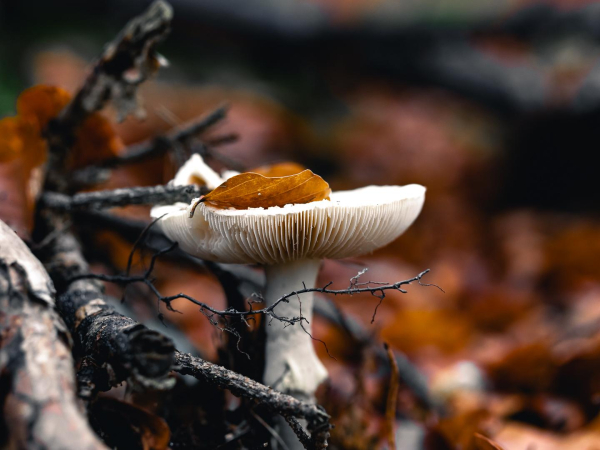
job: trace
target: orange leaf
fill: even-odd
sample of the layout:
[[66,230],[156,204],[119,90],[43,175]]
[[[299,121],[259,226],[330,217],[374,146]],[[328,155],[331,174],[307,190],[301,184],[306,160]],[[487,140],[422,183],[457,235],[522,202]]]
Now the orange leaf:
[[278,206],[282,207],[288,204],[301,204],[328,199],[331,191],[327,182],[308,169],[295,175],[269,178],[259,174],[250,172],[234,176],[203,197],[201,201],[218,208],[231,208],[240,209]]
[[70,162],[71,168],[79,168],[115,156],[122,150],[124,146],[110,121],[99,113],[95,113],[86,118],[76,132],[76,141],[74,145]]
[[37,166],[45,161],[46,153],[46,148],[45,144],[37,130],[37,124],[20,116],[6,118],[0,120],[0,162],[5,162],[10,161],[18,157],[25,159],[28,166],[33,167]]
[[23,141],[20,135],[20,128],[21,122],[18,117],[4,117],[0,122],[0,162],[7,162],[16,158],[22,154],[23,150]]
[[40,131],[47,126],[48,122],[57,116],[60,112],[69,102],[71,98],[70,94],[62,88],[51,86],[39,85],[30,88],[22,92],[17,101],[17,114],[24,117],[34,117],[37,121]]
[[474,435],[473,444],[474,450],[503,450],[501,446],[494,442],[490,439],[476,432]]
[[296,174],[302,172],[307,168],[297,163],[293,162],[285,162],[272,165],[266,165],[250,170],[250,172],[254,172],[267,177],[282,177]]

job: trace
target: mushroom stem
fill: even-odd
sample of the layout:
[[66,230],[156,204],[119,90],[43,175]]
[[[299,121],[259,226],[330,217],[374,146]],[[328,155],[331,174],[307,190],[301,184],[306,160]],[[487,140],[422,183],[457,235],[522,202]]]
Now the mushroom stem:
[[[309,333],[312,333],[311,325],[313,314],[313,293],[306,293],[290,297],[288,302],[279,302],[274,311],[278,316],[290,318],[302,316],[306,320],[292,325],[278,320],[266,319],[266,341],[264,383],[305,401],[314,401],[314,394],[319,384],[327,378],[327,371],[315,353],[313,341]],[[286,263],[266,266],[266,277],[267,281],[265,298],[267,306],[271,306],[283,296],[304,287],[314,288],[321,261],[314,259],[302,259]]]

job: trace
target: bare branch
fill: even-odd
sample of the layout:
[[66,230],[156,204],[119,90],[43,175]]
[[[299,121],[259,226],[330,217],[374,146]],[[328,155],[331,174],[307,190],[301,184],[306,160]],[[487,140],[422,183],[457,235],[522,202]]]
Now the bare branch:
[[[126,379],[144,386],[156,388],[168,388],[172,383],[168,376],[173,359],[173,344],[168,338],[118,313],[105,301],[101,284],[91,280],[69,281],[74,275],[89,272],[89,266],[82,253],[80,245],[72,233],[67,232],[60,235],[48,245],[45,251],[45,264],[60,294],[56,300],[58,311],[65,321],[77,345],[78,354],[87,358],[90,363],[80,379],[81,395],[87,398],[99,390],[106,390]],[[47,220],[56,227],[59,219],[47,212]]]
[[45,192],[41,198],[42,206],[58,211],[70,211],[78,209],[102,209],[132,205],[141,205],[172,204],[178,202],[190,203],[192,199],[197,198],[209,191],[205,188],[194,185],[181,186],[157,185],[159,186],[124,188],[113,190],[80,193],[70,196],[55,192]]
[[228,110],[228,106],[223,105],[211,112],[206,116],[202,118],[176,130],[165,136],[161,136],[142,143],[130,146],[126,153],[117,157],[107,160],[102,163],[102,167],[113,167],[119,165],[136,163],[154,157],[161,155],[179,145],[187,145],[190,141],[221,121],[225,118]]
[[168,33],[172,16],[172,8],[162,0],[157,0],[141,15],[131,20],[113,42],[109,44],[90,72],[83,85],[73,99],[61,112],[58,118],[51,122],[46,132],[49,146],[49,155],[47,181],[50,187],[63,192],[66,188],[66,177],[64,177],[64,159],[68,154],[73,143],[76,129],[89,115],[102,109],[111,99],[122,117],[139,109],[137,99],[137,87],[160,67],[161,58],[155,53],[155,47]]
[[261,384],[251,379],[217,365],[187,354],[176,352],[174,370],[185,375],[191,375],[198,379],[223,389],[227,389],[235,395],[242,398],[253,400],[284,416],[290,416],[307,419],[309,423],[317,425],[328,423],[329,417],[323,409],[317,405],[306,403]]
[[70,282],[81,280],[97,280],[122,284],[141,283],[145,284],[157,298],[166,305],[168,309],[173,310],[172,302],[178,299],[185,299],[200,307],[200,311],[210,320],[217,316],[225,318],[232,317],[251,317],[257,315],[263,315],[290,325],[302,322],[306,320],[302,315],[292,317],[280,316],[274,311],[281,302],[289,303],[289,297],[296,297],[301,294],[313,292],[334,295],[351,295],[368,292],[376,296],[380,295],[385,296],[384,291],[393,290],[404,293],[408,292],[400,287],[416,282],[420,282],[423,276],[431,270],[429,268],[412,278],[391,284],[381,284],[376,286],[352,287],[336,290],[329,288],[330,283],[320,288],[305,288],[291,292],[281,297],[271,306],[259,309],[251,309],[242,311],[230,308],[223,310],[219,310],[184,293],[168,296],[163,296],[153,283],[150,277],[156,257],[175,248],[171,246],[154,255],[149,269],[144,274],[136,276],[86,273],[75,276]]
[[107,45],[103,54],[98,60],[74,99],[61,113],[58,119],[60,126],[74,129],[85,116],[102,109],[109,100],[113,101],[122,117],[138,110],[137,87],[155,73],[161,64],[160,58],[155,51],[156,45],[165,38],[169,31],[173,14],[171,6],[163,0],[157,0],[145,12],[131,20],[111,43]]

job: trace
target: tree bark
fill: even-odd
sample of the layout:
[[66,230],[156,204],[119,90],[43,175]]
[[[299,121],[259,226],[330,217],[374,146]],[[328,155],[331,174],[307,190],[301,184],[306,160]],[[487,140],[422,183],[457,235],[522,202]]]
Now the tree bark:
[[55,310],[55,291],[51,280],[41,264],[11,229],[0,220],[0,387],[0,398],[5,431],[0,429],[0,436],[6,436],[6,440],[0,443],[2,447],[25,449],[102,449],[106,448],[91,430],[77,397],[73,361],[70,348],[70,337],[63,322]]

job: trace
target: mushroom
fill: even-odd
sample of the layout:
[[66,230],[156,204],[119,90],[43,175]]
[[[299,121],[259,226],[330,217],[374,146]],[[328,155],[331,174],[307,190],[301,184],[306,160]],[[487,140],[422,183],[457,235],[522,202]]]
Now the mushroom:
[[224,180],[223,178],[205,163],[203,159],[199,154],[195,153],[181,166],[172,182],[173,185],[178,186],[193,184],[206,185],[209,189],[213,189],[220,185]]
[[[405,186],[370,186],[348,191],[332,192],[330,199],[303,204],[289,204],[282,207],[235,209],[220,209],[194,201],[185,208],[167,210],[154,208],[152,214],[155,218],[169,211],[158,223],[165,234],[171,239],[178,242],[181,249],[203,259],[224,263],[263,264],[266,270],[266,290],[263,296],[268,307],[283,296],[300,289],[314,287],[322,258],[337,259],[362,255],[384,246],[394,240],[408,228],[420,213],[424,200],[425,190],[423,186],[413,184]],[[275,312],[280,317],[303,317],[307,320],[293,325],[276,320],[266,320],[266,338],[264,383],[306,401],[314,401],[314,394],[319,384],[327,378],[327,371],[315,353],[311,332],[313,293],[304,293],[276,305]],[[195,212],[189,217],[194,206]]]

